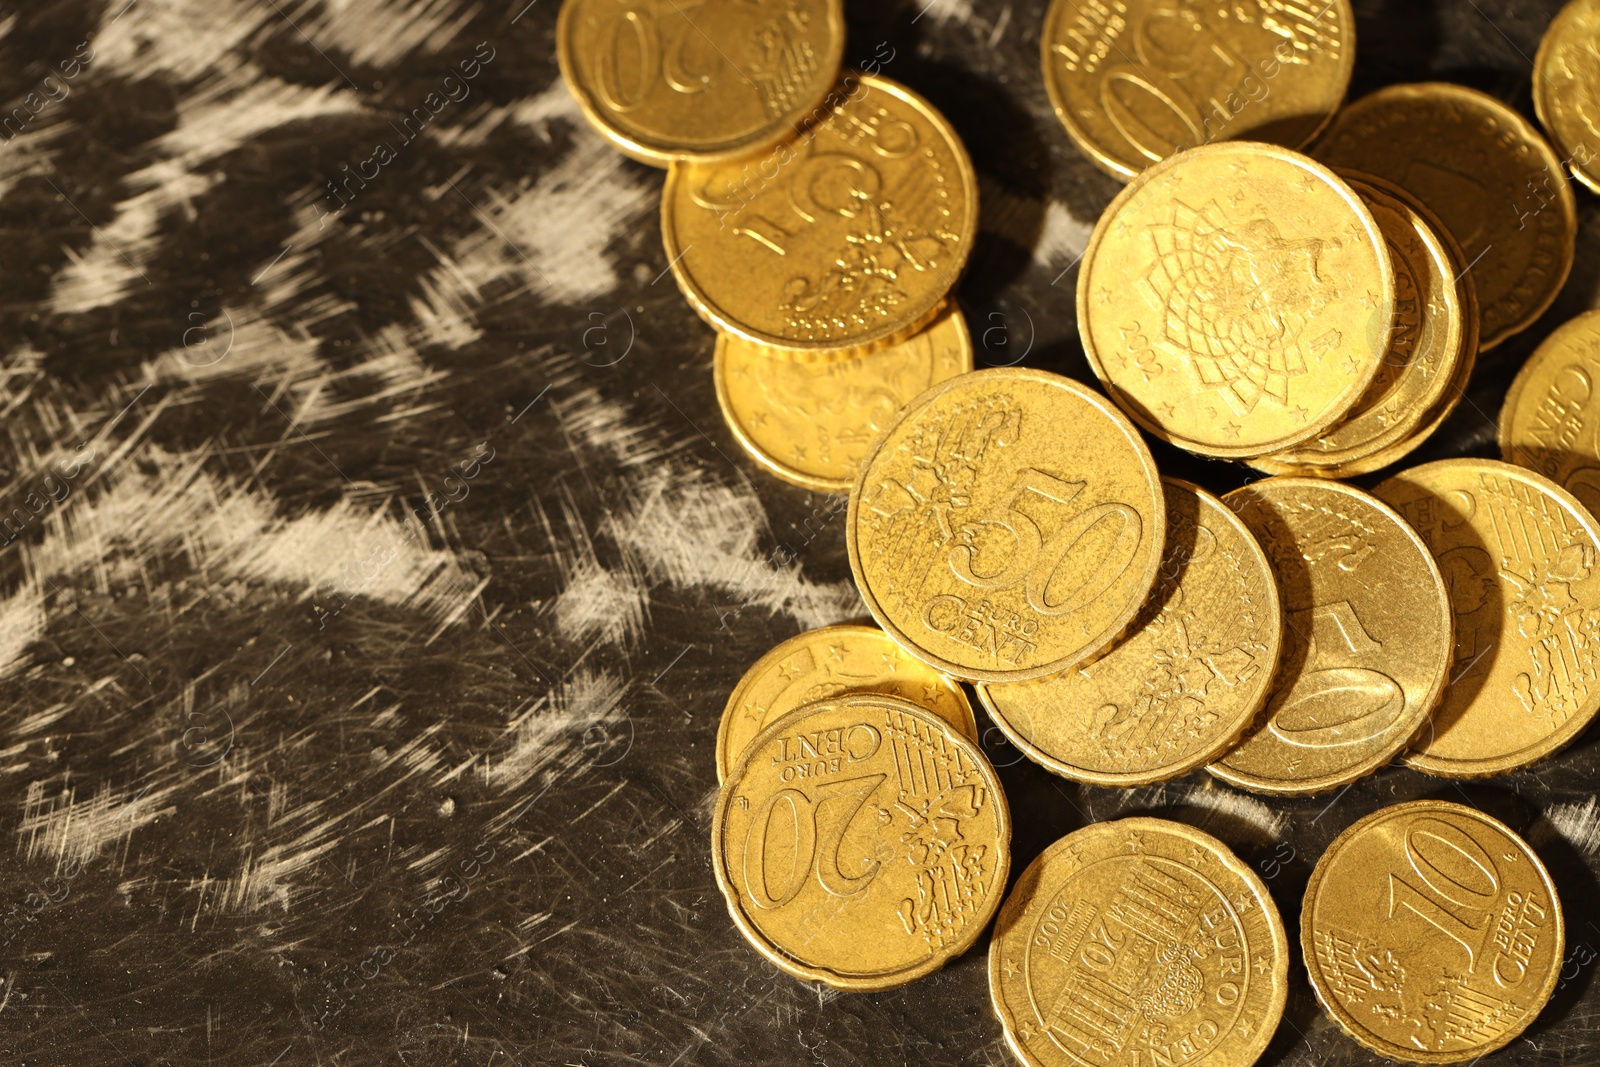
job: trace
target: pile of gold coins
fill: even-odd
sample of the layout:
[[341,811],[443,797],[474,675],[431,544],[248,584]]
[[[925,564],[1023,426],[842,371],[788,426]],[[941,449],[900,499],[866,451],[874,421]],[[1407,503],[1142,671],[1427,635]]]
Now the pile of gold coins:
[[[736,926],[787,974],[853,991],[892,989],[935,971],[990,929],[990,994],[1010,1047],[1025,1064],[1251,1064],[1283,1016],[1291,958],[1285,926],[1265,885],[1225,844],[1187,825],[1146,817],[1092,824],[1054,843],[1009,885],[1011,816],[963,683],[1016,748],[1058,776],[1107,788],[1147,785],[1203,768],[1228,787],[1288,797],[1340,789],[1394,761],[1448,779],[1504,774],[1549,756],[1581,735],[1600,703],[1600,434],[1600,311],[1561,326],[1534,354],[1512,387],[1499,423],[1503,461],[1457,458],[1400,469],[1368,492],[1339,480],[1391,467],[1436,431],[1463,397],[1478,354],[1531,325],[1550,307],[1573,265],[1578,203],[1568,173],[1600,192],[1600,0],[1575,0],[1555,19],[1538,54],[1533,100],[1550,138],[1496,99],[1454,84],[1395,85],[1345,105],[1356,42],[1349,0],[1173,5],[1144,0],[1055,0],[1043,27],[1044,84],[1065,130],[1093,163],[1128,183],[1098,221],[1079,265],[1075,315],[1086,355],[1105,392],[1031,368],[974,370],[970,336],[951,296],[977,231],[977,187],[971,162],[950,124],[919,96],[872,71],[840,75],[844,22],[836,0],[767,5],[710,0],[670,15],[607,0],[565,0],[558,35],[562,72],[593,125],[634,158],[668,167],[660,218],[670,269],[696,312],[717,329],[714,382],[729,427],[758,463],[790,483],[848,494],[849,564],[876,626],[833,626],[794,636],[758,660],[729,698],[718,735],[712,864]],[[1564,953],[1563,913],[1545,866],[1510,828],[1470,807],[1432,800],[1391,805],[1348,827],[1318,861],[1301,908],[1301,957],[1320,1004],[1347,1034],[1382,1057],[1418,1063],[1469,1062],[1509,1043],[1534,1020],[1553,992]],[[1196,454],[1241,461],[1271,476],[1220,497],[1159,472],[1140,431]]]

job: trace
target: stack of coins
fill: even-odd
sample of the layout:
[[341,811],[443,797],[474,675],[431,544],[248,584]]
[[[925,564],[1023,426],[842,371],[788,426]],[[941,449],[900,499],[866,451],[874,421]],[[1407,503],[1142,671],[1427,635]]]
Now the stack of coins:
[[[1087,360],[1105,391],[1027,367],[973,371],[969,334],[950,295],[974,241],[976,181],[959,137],[920,96],[872,73],[837,78],[843,31],[836,4],[802,0],[751,36],[761,6],[708,2],[696,27],[720,62],[630,7],[568,0],[561,17],[562,69],[594,124],[634,157],[668,165],[661,224],[672,271],[693,308],[716,329],[715,390],[732,431],[761,466],[791,483],[848,494],[848,562],[875,626],[832,626],[795,636],[759,659],[729,697],[717,738],[712,862],[735,924],[772,963],[798,977],[854,991],[884,990],[927,975],[972,946],[998,911],[989,951],[990,994],[1010,1047],[1024,1064],[1251,1064],[1271,1040],[1285,1006],[1291,947],[1269,890],[1220,840],[1175,822],[1146,818],[1092,824],[1054,843],[1024,869],[1007,900],[1011,817],[963,684],[1021,753],[1059,776],[1103,788],[1151,785],[1204,767],[1219,783],[1271,797],[1337,790],[1396,762],[1448,779],[1504,774],[1550,756],[1579,736],[1600,709],[1600,484],[1600,311],[1557,329],[1518,375],[1499,420],[1503,461],[1453,458],[1397,471],[1367,491],[1340,480],[1395,465],[1442,425],[1464,395],[1477,358],[1546,313],[1572,268],[1578,224],[1572,177],[1600,191],[1600,0],[1576,0],[1553,22],[1536,62],[1534,102],[1554,141],[1493,97],[1443,82],[1392,86],[1344,106],[1356,42],[1348,0],[1197,5],[1056,0],[1043,25],[1043,80],[1065,131],[1095,165],[1129,182],[1098,220],[1079,267],[1075,314]],[[1458,804],[1419,800],[1386,808],[1346,829],[1317,864],[1301,909],[1302,962],[1329,1017],[1369,1050],[1410,1063],[1468,1062],[1512,1041],[1549,1001],[1564,952],[1561,904],[1540,859],[1504,824]],[[1142,434],[1271,475],[1220,497],[1160,472]]]
[[949,296],[971,253],[978,220],[976,175],[959,135],[926,99],[876,73],[840,73],[845,36],[841,0],[799,0],[783,10],[721,0],[651,18],[647,10],[603,0],[566,0],[558,23],[558,56],[565,79],[592,124],[626,154],[668,169],[661,205],[661,229],[670,270],[694,311],[717,331],[712,369],[719,405],[737,440],[758,464],[784,480],[820,491],[845,492],[868,445],[907,401],[928,387],[973,369],[973,351],[965,320]]

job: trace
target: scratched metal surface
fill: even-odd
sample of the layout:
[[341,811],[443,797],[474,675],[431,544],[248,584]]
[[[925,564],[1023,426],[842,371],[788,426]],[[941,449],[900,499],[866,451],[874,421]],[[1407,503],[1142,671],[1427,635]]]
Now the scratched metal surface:
[[[0,144],[0,352],[3,356],[0,533],[0,1062],[36,1064],[997,1064],[1009,1061],[989,1009],[981,945],[937,976],[884,996],[833,995],[782,977],[739,939],[713,883],[708,848],[716,716],[744,667],[785,635],[861,613],[845,565],[840,501],[781,485],[744,460],[716,412],[709,371],[712,337],[672,289],[654,215],[661,174],[620,159],[584,128],[555,77],[555,0],[80,0],[2,9],[0,84],[12,122]],[[1067,269],[1116,186],[1077,156],[1048,110],[1036,65],[1042,0],[941,0],[929,9],[863,0],[850,8],[850,50],[928,95],[964,135],[982,177],[983,240],[960,293],[986,364],[1021,360],[1083,378]],[[1552,1006],[1498,1064],[1600,1063],[1595,1029],[1596,745],[1588,738],[1537,771],[1459,788],[1392,767],[1334,799],[1266,803],[1190,778],[1126,793],[1068,786],[994,745],[1017,822],[1014,868],[1086,820],[1149,812],[1202,824],[1260,867],[1291,920],[1311,864],[1338,831],[1377,806],[1416,796],[1466,797],[1525,831],[1557,876],[1577,953]],[[1427,75],[1462,80],[1529,109],[1530,58],[1555,0],[1365,0],[1355,90]],[[1424,455],[1490,452],[1493,414],[1513,369],[1554,324],[1597,301],[1600,213],[1585,194],[1579,264],[1556,310],[1483,363],[1468,403]],[[1302,1065],[1370,1062],[1321,1018],[1301,977],[1266,1063]],[[1159,452],[1162,464],[1221,491],[1240,481],[1239,469]]]

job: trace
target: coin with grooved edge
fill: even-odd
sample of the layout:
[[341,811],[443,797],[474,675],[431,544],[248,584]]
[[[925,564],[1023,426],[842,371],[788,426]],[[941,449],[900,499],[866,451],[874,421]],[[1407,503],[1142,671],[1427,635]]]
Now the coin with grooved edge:
[[979,684],[976,691],[996,724],[1023,753],[1059,775],[1099,785],[1138,786],[1174,777],[1215,760],[1234,744],[1265,703],[1278,661],[1283,629],[1277,586],[1270,564],[1249,528],[1216,498],[1188,482],[1164,477],[1167,523],[1164,557],[1156,583],[1126,636],[1091,663],[1031,682]]
[[1444,396],[1426,416],[1420,428],[1403,440],[1353,462],[1326,472],[1332,477],[1345,478],[1380,470],[1407,456],[1429,438],[1454,412],[1464,397],[1476,364],[1478,326],[1480,317],[1476,296],[1463,260],[1458,278],[1470,282],[1466,287],[1465,319],[1468,335],[1463,351]]
[[1573,176],[1595,193],[1600,193],[1600,4],[1593,0],[1572,0],[1558,14],[1544,33],[1534,64],[1533,98],[1537,114]]
[[800,362],[774,357],[781,351],[728,334],[717,335],[713,375],[722,412],[738,440],[758,463],[786,481],[823,492],[848,492],[861,460],[875,436],[897,416],[905,403],[932,385],[973,370],[973,345],[962,313],[952,303],[931,326],[907,340],[856,358],[815,362]]
[[1600,380],[1600,311],[1589,311],[1567,322],[1547,337],[1527,360],[1510,387],[1500,413],[1498,431],[1502,458],[1548,477],[1580,499],[1592,514],[1600,512],[1600,396],[1596,387]]
[[1242,788],[1277,794],[1309,794],[1345,785],[1377,770],[1406,746],[1426,723],[1445,685],[1452,656],[1452,613],[1443,578],[1427,547],[1393,509],[1363,491],[1333,480],[1270,477],[1222,497],[1258,537],[1276,574],[1286,620],[1285,647],[1267,708],[1234,749],[1208,768],[1215,776]]
[[1467,258],[1475,275],[1481,313],[1481,346],[1485,351],[1532,324],[1554,301],[1573,265],[1577,227],[1576,198],[1555,151],[1533,125],[1497,99],[1461,85],[1432,82],[1384,87],[1344,108],[1312,151],[1321,160],[1388,179],[1416,196],[1443,221]]
[[642,162],[663,167],[673,160],[710,160],[746,157],[795,136],[802,124],[825,112],[825,98],[838,79],[846,31],[840,0],[791,0],[782,6],[745,3],[740,0],[563,0],[556,28],[557,59],[565,82],[590,123],[621,151]]
[[1290,150],[1252,142],[1224,142],[1174,155],[1141,174],[1115,199],[1098,221],[1082,259],[1076,295],[1079,329],[1089,362],[1116,402],[1140,425],[1162,439],[1194,452],[1237,459],[1275,453],[1315,439],[1341,420],[1365,392],[1380,369],[1394,315],[1395,281],[1387,243],[1371,212],[1349,185],[1321,164]]
[[1014,681],[1054,674],[1089,658],[1114,641],[1133,619],[1157,577],[1166,530],[1164,496],[1154,462],[1134,427],[1104,398],[1076,382],[1042,371],[1008,368],[977,371],[935,386],[915,399],[869,451],[852,490],[846,527],[848,554],[857,586],[878,623],[913,654],[943,672],[965,680]]
[[850,991],[875,991],[897,987],[933,972],[968,949],[984,930],[1003,896],[1009,867],[1010,817],[998,778],[977,745],[935,715],[897,697],[854,693],[809,704],[777,721],[754,738],[722,787],[712,824],[714,873],[736,925],[759,951],[787,974]]
[[837,625],[808,631],[780,643],[751,666],[730,695],[719,726],[716,753],[718,780],[723,781],[750,741],[769,724],[805,704],[849,692],[871,692],[901,697],[937,715],[975,742],[980,740],[972,709],[961,686],[908,654],[884,632],[871,626]]
[[976,175],[960,138],[942,115],[918,95],[886,78],[850,75],[823,117],[793,142],[781,143],[763,156],[716,164],[673,164],[662,193],[661,224],[667,260],[679,286],[698,314],[719,330],[764,345],[795,350],[794,358],[838,358],[908,338],[934,319],[964,268],[975,238],[978,214]]
[[1387,241],[1396,279],[1396,314],[1381,369],[1367,391],[1343,420],[1316,439],[1288,451],[1252,460],[1251,465],[1269,473],[1341,477],[1369,467],[1370,458],[1411,437],[1446,394],[1472,332],[1466,328],[1466,287],[1472,283],[1441,224],[1406,192],[1380,179],[1342,171],[1342,176],[1370,207]]
[[1158,0],[1119,0],[1113,3],[1054,0],[1045,17],[1041,43],[1045,85],[1058,118],[1081,151],[1100,168],[1125,180],[1176,151],[1220,140],[1251,139],[1298,147],[1311,140],[1340,106],[1351,78],[1355,54],[1355,19],[1349,0],[1261,3],[1172,4]]
[[1305,893],[1301,917],[1302,952],[1318,1001],[1344,1032],[1383,1058],[1418,1064],[1470,1063],[1510,1043],[1534,1021],[1551,997],[1564,964],[1564,918],[1555,887],[1541,860],[1515,832],[1494,818],[1458,803],[1419,799],[1387,807],[1361,819],[1338,836],[1316,864]]
[[1417,740],[1406,762],[1427,773],[1452,777],[1475,777],[1505,773],[1559,751],[1585,730],[1600,708],[1600,525],[1575,497],[1546,478],[1524,468],[1492,460],[1471,458],[1439,461],[1404,470],[1378,485],[1373,492],[1398,510],[1423,539],[1444,575],[1456,620],[1451,680],[1428,728]]
[[1262,1054],[1280,1023],[1288,990],[1289,947],[1284,924],[1264,883],[1223,842],[1189,826],[1153,817],[1098,822],[1056,841],[1025,870],[1001,910],[989,951],[990,994],[1009,1046],[1027,1067],[1117,1067],[1182,1064],[1192,1067],[1248,1067]]

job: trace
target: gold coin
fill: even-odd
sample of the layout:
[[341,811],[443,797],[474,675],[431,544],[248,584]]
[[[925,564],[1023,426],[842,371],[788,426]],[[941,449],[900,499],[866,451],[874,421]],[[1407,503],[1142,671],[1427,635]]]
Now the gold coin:
[[760,658],[736,685],[724,709],[717,736],[717,770],[719,783],[724,780],[751,740],[768,725],[805,704],[849,692],[870,692],[901,697],[937,715],[976,743],[980,740],[972,708],[960,686],[909,655],[882,631],[870,626],[836,625],[808,631],[784,641]]
[[1455,659],[1450,685],[1406,762],[1427,773],[1452,777],[1476,777],[1508,772],[1554,753],[1580,735],[1600,708],[1600,579],[1594,575],[1600,527],[1576,498],[1542,476],[1513,465],[1485,459],[1451,459],[1406,469],[1377,486],[1373,492],[1398,510],[1422,537],[1443,571],[1456,617]]
[[718,164],[674,164],[669,170],[662,198],[662,232],[672,272],[695,311],[718,329],[764,345],[835,355],[881,346],[910,336],[933,319],[964,267],[974,241],[978,214],[976,176],[960,139],[945,119],[919,96],[887,79],[862,74],[853,92],[838,92],[838,103],[794,142],[781,144],[761,158]]
[[1600,513],[1600,407],[1595,388],[1600,376],[1600,311],[1589,311],[1562,325],[1538,347],[1515,378],[1499,415],[1499,441],[1503,459],[1547,476],[1577,497],[1592,513]]
[[644,163],[663,166],[674,160],[719,160],[751,155],[791,137],[810,117],[825,114],[824,99],[837,82],[845,38],[843,10],[839,0],[790,0],[783,8],[725,0],[564,0],[557,23],[557,59],[565,82],[591,124],[624,153]]
[[1335,166],[1355,169],[1388,179],[1411,192],[1440,217],[1472,265],[1481,304],[1481,349],[1487,350],[1533,323],[1555,299],[1573,265],[1577,226],[1576,199],[1553,149],[1530,123],[1495,98],[1466,87],[1444,83],[1420,83],[1382,88],[1343,109],[1315,148],[1317,157]]
[[978,685],[978,695],[998,727],[1025,755],[1064,777],[1105,786],[1137,786],[1167,779],[1214,761],[1232,746],[1265,703],[1279,658],[1283,627],[1276,582],[1267,558],[1248,527],[1216,498],[1185,481],[1163,477],[1167,522],[1164,559],[1155,585],[1125,637],[1093,663],[1035,681]]
[[1402,459],[1431,437],[1454,412],[1465,395],[1476,363],[1478,327],[1480,317],[1475,292],[1470,282],[1470,273],[1458,273],[1458,279],[1466,282],[1467,297],[1464,314],[1468,337],[1445,395],[1428,415],[1421,427],[1402,441],[1327,472],[1327,476],[1345,478],[1380,470]]
[[1268,478],[1222,497],[1257,536],[1274,568],[1286,618],[1285,648],[1267,709],[1234,749],[1208,770],[1235,786],[1266,793],[1307,794],[1345,785],[1377,770],[1410,742],[1425,724],[1446,683],[1452,656],[1452,608],[1440,570],[1420,538],[1392,509],[1366,493],[1337,481],[1299,478]]
[[[1440,236],[1434,226],[1441,226],[1405,193],[1389,183],[1348,172],[1341,174],[1371,209],[1387,241],[1396,281],[1396,316],[1379,373],[1349,414],[1320,437],[1288,451],[1252,460],[1251,465],[1268,473],[1322,475],[1338,469],[1347,475],[1363,465],[1362,461],[1412,436],[1446,394],[1469,335],[1465,325],[1465,294],[1455,281],[1459,270],[1447,236]],[[1461,286],[1470,285],[1470,276],[1463,272]]]
[[1011,682],[1058,672],[1092,656],[1118,637],[1135,615],[1157,577],[1165,534],[1165,501],[1154,462],[1134,427],[1104,398],[1076,382],[1041,371],[1007,367],[963,375],[923,392],[872,446],[851,493],[846,530],[850,565],[864,601],[881,626],[917,657],[956,678]]
[[1546,30],[1534,62],[1533,96],[1536,112],[1573,176],[1595,192],[1600,194],[1600,4],[1592,0],[1573,0],[1562,9]]
[[851,694],[813,703],[784,717],[755,737],[720,792],[712,829],[714,872],[736,925],[758,949],[786,973],[848,991],[874,991],[897,987],[931,973],[970,947],[986,926],[1003,896],[1009,867],[1010,817],[998,778],[976,745],[938,717],[894,696]]
[[1282,1017],[1288,989],[1289,947],[1283,921],[1263,882],[1224,843],[1192,827],[1151,817],[1098,822],[1056,841],[1027,868],[1003,906],[989,950],[990,994],[1009,1046],[1027,1067],[1112,1067],[1184,1064],[1200,1067],[1249,1067],[1267,1047]]
[[1465,806],[1435,799],[1396,804],[1363,818],[1339,835],[1316,864],[1305,894],[1301,919],[1302,950],[1313,988],[1324,1009],[1348,1035],[1380,1056],[1409,1063],[1446,1064],[1473,1061],[1509,1043],[1527,1028],[1551,997],[1563,964],[1564,920],[1555,887],[1539,858],[1519,836],[1496,819]]
[[1152,166],[1126,187],[1100,218],[1084,254],[1077,290],[1078,325],[1089,361],[1118,404],[1154,435],[1192,451],[1223,457],[1250,457],[1284,450],[1321,435],[1349,412],[1379,371],[1394,313],[1395,283],[1386,243],[1373,215],[1349,186],[1322,165],[1286,149],[1250,142],[1225,142],[1194,149]]
[[773,357],[776,350],[727,334],[719,334],[715,348],[714,377],[720,406],[729,425],[744,448],[761,465],[784,480],[818,491],[847,493],[870,443],[897,415],[906,402],[934,384],[973,370],[973,349],[964,317],[953,303],[931,326],[909,339],[864,356],[821,363],[803,363]]
[[1124,179],[1178,151],[1218,140],[1248,138],[1298,147],[1310,141],[1334,114],[1345,94],[1353,70],[1355,21],[1349,0],[1175,5],[1155,0],[1055,0],[1046,16],[1042,38],[1044,81],[1056,114],[1085,155],[1107,172]]

